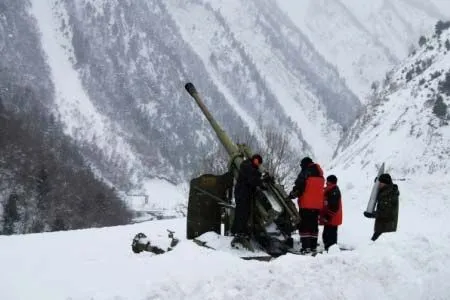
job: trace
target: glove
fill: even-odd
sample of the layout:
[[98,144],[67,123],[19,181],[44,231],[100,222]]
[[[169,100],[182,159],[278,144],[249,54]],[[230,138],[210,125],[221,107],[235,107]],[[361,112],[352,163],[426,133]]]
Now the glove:
[[272,176],[270,176],[270,174],[266,172],[262,174],[261,178],[263,182],[272,182],[274,181]]
[[370,218],[375,218],[376,220],[376,212],[370,213],[369,213],[365,211],[364,213],[363,213],[365,217]]
[[288,199],[293,199],[297,198],[297,194],[296,191],[291,191],[288,196],[290,198]]
[[327,225],[330,221],[331,217],[328,215],[323,215],[319,216],[319,224],[322,225]]

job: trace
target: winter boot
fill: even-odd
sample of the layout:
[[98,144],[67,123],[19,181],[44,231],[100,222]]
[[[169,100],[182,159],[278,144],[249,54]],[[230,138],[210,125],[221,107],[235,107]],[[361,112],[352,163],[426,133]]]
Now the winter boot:
[[294,241],[292,237],[289,237],[287,238],[285,243],[288,248],[293,248],[294,246]]
[[317,252],[318,241],[317,237],[311,237],[310,239],[310,243],[311,251],[315,253],[316,252]]
[[301,248],[302,250],[306,251],[306,249],[311,249],[311,238],[309,237],[302,237],[300,238]]
[[237,249],[242,248],[244,248],[248,250],[253,252],[254,250],[250,242],[250,237],[246,235],[240,234],[238,234],[232,239],[231,244],[232,247]]
[[303,255],[308,255],[312,253],[311,249],[309,248],[303,248],[300,250],[300,254]]

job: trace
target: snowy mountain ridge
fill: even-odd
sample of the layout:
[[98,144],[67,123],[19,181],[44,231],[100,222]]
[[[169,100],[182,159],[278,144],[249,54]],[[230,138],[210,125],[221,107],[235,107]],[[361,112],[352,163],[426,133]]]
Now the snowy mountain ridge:
[[446,1],[427,0],[423,1],[411,0],[373,0],[369,1],[349,0],[330,1],[326,0],[277,0],[278,4],[312,42],[317,50],[332,64],[338,68],[339,72],[349,86],[358,96],[363,103],[368,103],[367,97],[372,83],[381,80],[387,71],[397,65],[410,53],[420,35],[428,33],[437,21],[450,18],[450,2]]
[[55,110],[67,127],[67,133],[83,144],[86,156],[106,179],[122,188],[145,188],[148,178],[164,178],[177,183],[182,182],[198,164],[203,156],[211,153],[218,144],[206,121],[183,89],[184,82],[193,81],[204,97],[206,104],[232,137],[251,134],[261,136],[259,127],[273,128],[288,135],[293,147],[326,159],[330,157],[344,127],[351,122],[360,106],[356,97],[343,83],[336,70],[327,63],[301,33],[270,1],[248,2],[244,11],[239,2],[177,1],[135,2],[131,4],[107,3],[103,1],[61,1],[47,0],[33,2],[31,13],[36,19],[51,70],[56,92]]
[[[303,148],[302,143],[306,142],[311,149],[311,153],[325,160],[329,158],[332,151],[330,145],[335,145],[339,139],[341,130],[339,125],[347,125],[352,119],[359,107],[354,96],[348,94],[347,89],[340,80],[339,76],[316,51],[303,34],[281,14],[276,6],[269,1],[234,1],[167,1],[168,11],[177,23],[185,40],[190,42],[191,46],[201,57],[208,71],[224,92],[226,98],[237,111],[246,111],[245,120],[252,125],[250,130],[255,131],[259,118],[265,125],[280,129],[285,128],[284,115],[293,123],[288,128],[293,128],[292,141],[296,148]],[[273,106],[273,101],[279,103],[280,108],[274,107],[274,112],[266,109]],[[253,80],[242,80],[252,73],[257,74]],[[339,110],[340,105],[349,109],[348,115]],[[266,90],[266,95],[261,94],[260,90]]]
[[439,22],[435,27],[433,36],[421,37],[419,49],[389,73],[387,80],[373,91],[372,100],[341,142],[337,150],[333,165],[345,169],[359,169],[374,175],[374,165],[385,161],[393,173],[397,176],[408,176],[424,174],[448,174],[450,166],[447,158],[450,154],[450,134],[448,105],[450,101],[450,22]]
[[[76,140],[83,155],[99,177],[124,194],[147,195],[152,206],[171,208],[182,196],[172,203],[162,201],[151,191],[159,178],[169,185],[184,182],[197,170],[205,156],[213,154],[219,146],[207,122],[183,88],[187,80],[194,83],[217,120],[236,142],[250,135],[260,139],[263,126],[287,135],[294,153],[300,156],[308,154],[327,166],[344,131],[356,117],[361,105],[355,94],[361,98],[374,79],[380,79],[393,61],[406,52],[408,41],[418,38],[420,31],[441,16],[438,11],[444,12],[445,2],[434,1],[437,9],[419,5],[417,1],[400,0],[391,5],[385,1],[375,1],[366,6],[354,1],[302,1],[300,8],[291,6],[296,1],[219,1],[199,0],[141,1],[125,2],[97,0],[46,0],[24,1],[6,0],[0,12],[0,52],[5,59],[0,62],[0,75],[9,82],[14,75],[20,74],[19,84],[36,91],[41,100],[64,124],[66,133]],[[401,34],[384,38],[389,27],[401,28],[406,18],[402,11],[414,12],[414,17],[404,24],[410,31],[398,30]],[[10,93],[6,83],[1,80],[0,93]],[[45,55],[30,54],[28,49],[40,49]],[[7,108],[14,107],[15,103],[4,103]],[[18,17],[29,18],[25,23]],[[48,76],[42,69],[50,69]],[[15,99],[13,94],[5,99]]]

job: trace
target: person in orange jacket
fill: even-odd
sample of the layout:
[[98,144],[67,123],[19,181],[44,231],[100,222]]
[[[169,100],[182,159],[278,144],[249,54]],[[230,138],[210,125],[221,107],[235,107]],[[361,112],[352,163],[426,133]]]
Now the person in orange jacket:
[[321,213],[319,224],[324,225],[324,229],[322,234],[322,238],[324,245],[326,252],[331,245],[337,244],[337,240],[338,226],[342,224],[342,218],[343,214],[341,194],[340,190],[337,184],[337,177],[334,175],[329,175],[326,180],[326,185],[324,193],[324,208]]
[[324,201],[324,186],[325,180],[323,176],[323,172],[319,164],[313,162],[311,158],[306,157],[301,160],[301,171],[296,180],[293,188],[289,195],[290,199],[298,198],[299,213],[301,220],[299,227],[301,246],[301,252],[305,254],[317,251],[317,240],[319,230],[318,225],[319,214],[323,207]]

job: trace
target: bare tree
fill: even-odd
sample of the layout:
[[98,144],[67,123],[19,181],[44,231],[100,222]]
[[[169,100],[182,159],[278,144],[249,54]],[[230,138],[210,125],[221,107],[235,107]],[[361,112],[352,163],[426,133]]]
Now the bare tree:
[[298,154],[301,151],[295,151],[290,144],[287,134],[271,129],[266,128],[263,132],[264,135],[265,145],[260,152],[264,159],[264,166],[268,169],[269,173],[273,174],[278,182],[284,183],[295,175],[298,169],[300,158]]
[[[263,158],[263,164],[270,174],[273,175],[276,181],[282,184],[286,184],[293,180],[299,171],[300,151],[295,151],[291,144],[287,133],[278,131],[272,128],[265,126],[259,126],[261,129],[262,138],[259,142],[255,135],[250,133],[243,133],[232,138],[237,144],[247,144],[254,153],[259,153]],[[229,159],[228,155],[223,147],[219,145],[220,146],[202,160],[200,169],[194,172],[195,176],[206,173],[221,174],[227,171]]]
[[4,210],[3,217],[3,234],[8,235],[10,235],[14,233],[14,223],[20,219],[18,212],[17,205],[17,196],[15,193],[11,193],[7,201],[5,202],[3,210]]

